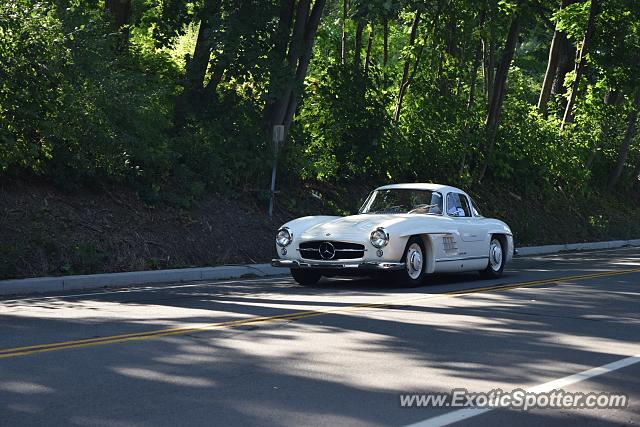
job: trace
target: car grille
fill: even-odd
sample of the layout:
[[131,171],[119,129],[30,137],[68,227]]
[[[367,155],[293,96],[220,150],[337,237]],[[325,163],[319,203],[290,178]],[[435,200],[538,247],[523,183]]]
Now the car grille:
[[364,256],[365,249],[364,245],[355,243],[331,241],[311,241],[309,242],[304,242],[299,245],[300,256],[304,259],[317,260],[346,260],[363,258]]

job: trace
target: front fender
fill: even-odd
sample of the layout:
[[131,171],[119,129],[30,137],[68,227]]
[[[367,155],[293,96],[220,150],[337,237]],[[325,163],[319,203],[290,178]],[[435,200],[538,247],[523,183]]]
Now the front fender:
[[426,272],[431,273],[435,272],[437,254],[439,253],[439,249],[438,238],[444,235],[455,234],[458,232],[455,226],[449,218],[438,216],[429,217],[414,215],[407,215],[394,221],[390,221],[381,225],[389,232],[390,239],[390,243],[386,251],[391,259],[398,261],[402,258],[407,242],[411,236],[416,236],[421,237],[425,251]]
[[515,246],[514,245],[513,235],[511,229],[507,224],[500,220],[495,219],[491,219],[490,224],[487,235],[489,236],[496,235],[504,235],[506,240],[506,262],[510,262],[513,258]]

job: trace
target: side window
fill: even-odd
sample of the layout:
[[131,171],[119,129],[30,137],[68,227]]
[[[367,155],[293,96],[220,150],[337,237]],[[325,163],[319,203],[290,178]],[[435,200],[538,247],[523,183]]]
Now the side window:
[[482,214],[478,211],[477,206],[477,205],[474,200],[470,200],[472,211],[474,216],[477,217],[482,217]]
[[467,197],[461,194],[458,194],[459,199],[461,203],[461,208],[463,209],[465,218],[466,217],[470,217],[472,216],[469,202],[468,201]]
[[443,201],[441,193],[433,192],[431,198],[431,206],[429,212],[429,213],[441,215],[443,212]]
[[448,193],[447,198],[447,214],[451,216],[462,217],[471,217],[471,212],[469,202],[465,196],[457,193]]

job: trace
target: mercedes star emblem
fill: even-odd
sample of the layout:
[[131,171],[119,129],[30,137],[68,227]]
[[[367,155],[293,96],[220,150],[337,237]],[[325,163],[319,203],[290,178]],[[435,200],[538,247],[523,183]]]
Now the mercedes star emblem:
[[320,244],[319,249],[320,255],[322,259],[326,260],[330,260],[334,258],[335,254],[335,249],[333,245],[329,242],[324,242]]

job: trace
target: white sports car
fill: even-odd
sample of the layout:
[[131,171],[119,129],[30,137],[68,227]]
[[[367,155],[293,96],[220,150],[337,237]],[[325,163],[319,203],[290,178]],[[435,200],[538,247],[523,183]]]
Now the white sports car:
[[311,216],[299,218],[286,223],[278,230],[275,243],[279,258],[271,261],[273,266],[290,268],[293,277],[299,284],[314,285],[322,276],[367,275],[377,272],[390,272],[400,284],[414,286],[421,284],[426,274],[445,272],[479,271],[483,277],[500,277],[506,263],[511,260],[514,252],[513,236],[509,227],[503,221],[483,217],[467,194],[459,189],[445,185],[415,183],[390,185],[377,188],[367,198],[358,214],[344,217],[330,216]]

